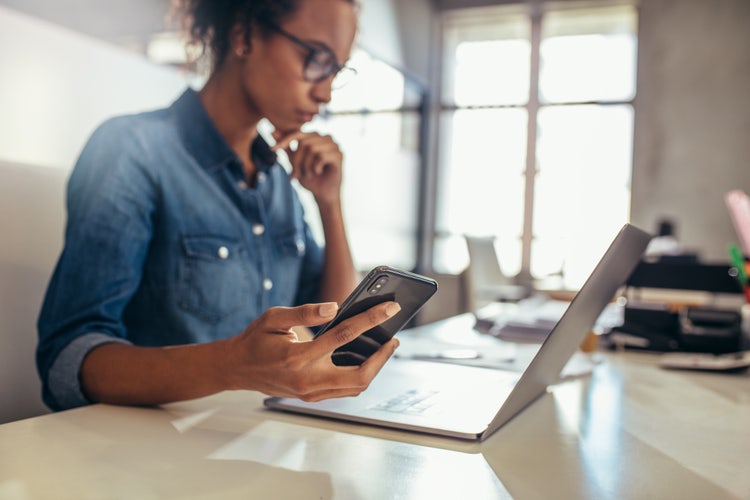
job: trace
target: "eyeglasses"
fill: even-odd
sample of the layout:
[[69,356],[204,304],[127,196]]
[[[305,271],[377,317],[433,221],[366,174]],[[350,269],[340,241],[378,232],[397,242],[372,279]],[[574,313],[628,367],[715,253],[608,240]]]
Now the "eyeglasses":
[[356,74],[356,70],[350,67],[341,65],[338,63],[334,54],[329,48],[321,46],[316,46],[306,42],[277,26],[270,26],[271,29],[281,35],[308,51],[304,61],[303,76],[304,80],[313,83],[320,83],[335,74],[332,86],[334,88],[339,88],[349,82]]

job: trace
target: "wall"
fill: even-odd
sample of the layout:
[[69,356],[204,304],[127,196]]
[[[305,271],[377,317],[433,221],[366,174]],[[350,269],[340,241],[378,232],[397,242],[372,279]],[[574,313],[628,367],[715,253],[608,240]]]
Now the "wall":
[[[433,82],[438,65],[437,61],[440,56],[437,43],[439,26],[437,14],[430,0],[395,0],[396,18],[396,25],[401,43],[401,48],[403,60],[403,69],[416,78],[424,82]],[[427,84],[434,91],[434,85]]]
[[188,78],[168,69],[147,63],[142,57],[97,40],[4,8],[0,7],[0,63],[4,74],[0,82],[0,108],[3,112],[0,128],[0,158],[25,164],[64,168],[71,167],[85,139],[97,124],[108,116],[158,107],[168,102],[184,88]]
[[104,119],[115,114],[138,111],[166,105],[183,90],[189,77],[150,64],[140,57],[96,40],[26,16],[5,8],[0,9],[0,65],[3,69],[0,84],[0,230],[4,241],[0,248],[0,423],[46,412],[40,397],[40,386],[35,369],[36,321],[44,290],[62,244],[64,217],[64,187],[69,171],[91,130]]
[[643,0],[640,9],[638,85],[635,121],[635,146],[632,194],[632,221],[650,229],[656,228],[656,219],[664,215],[673,216],[677,224],[677,235],[685,246],[698,250],[706,260],[727,260],[727,243],[737,240],[723,200],[724,192],[739,187],[750,194],[750,3],[746,0]]
[[360,0],[361,9],[359,15],[359,30],[357,43],[369,53],[386,62],[399,68],[404,66],[404,61],[401,35],[398,30],[398,13],[396,9],[397,0]]

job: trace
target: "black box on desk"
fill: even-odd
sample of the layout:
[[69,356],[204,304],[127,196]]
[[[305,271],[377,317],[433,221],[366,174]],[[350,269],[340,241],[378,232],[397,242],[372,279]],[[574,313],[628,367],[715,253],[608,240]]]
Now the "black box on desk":
[[[622,325],[614,328],[610,336],[611,341],[619,341],[627,347],[661,351],[671,351],[679,349],[679,316],[676,312],[670,311],[666,305],[645,303],[633,304],[629,302],[624,309]],[[634,337],[629,339],[628,335]]]
[[[624,309],[623,324],[613,329],[607,337],[612,347],[620,346],[657,351],[677,351],[723,353],[741,350],[747,347],[747,335],[743,328],[742,308],[745,303],[741,285],[730,273],[731,266],[720,264],[708,265],[695,262],[640,262],[626,283],[626,293],[627,303]],[[667,289],[677,291],[705,292],[714,297],[726,295],[732,297],[732,306],[701,305],[644,299],[646,289]]]
[[722,310],[700,307],[686,307],[680,311],[679,345],[681,350],[692,352],[700,352],[723,353],[739,351],[745,349],[742,326],[742,315],[740,311]]

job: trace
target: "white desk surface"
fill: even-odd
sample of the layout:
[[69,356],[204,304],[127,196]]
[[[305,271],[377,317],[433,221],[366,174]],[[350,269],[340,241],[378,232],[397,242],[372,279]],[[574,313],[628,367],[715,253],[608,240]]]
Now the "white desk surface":
[[[0,425],[0,499],[151,499],[174,498],[205,499],[244,498],[377,499],[480,499],[503,498],[538,499],[750,498],[750,376],[746,373],[729,374],[670,371],[656,367],[656,354],[608,353],[590,376],[563,382],[481,444],[274,412],[263,408],[261,393],[230,392],[153,409],[97,405]],[[465,316],[438,323],[440,329],[465,328],[470,324]]]

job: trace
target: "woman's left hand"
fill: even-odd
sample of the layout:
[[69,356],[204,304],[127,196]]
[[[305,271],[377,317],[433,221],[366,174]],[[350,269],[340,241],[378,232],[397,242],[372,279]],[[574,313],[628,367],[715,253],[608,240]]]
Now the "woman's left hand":
[[[343,156],[339,147],[330,136],[298,131],[286,135],[279,131],[274,131],[273,136],[277,143],[271,148],[275,151],[283,149],[288,155],[292,168],[291,178],[299,180],[300,184],[311,192],[318,203],[339,202],[342,177],[342,166]],[[292,149],[291,145],[295,140],[297,144],[296,148]]]

